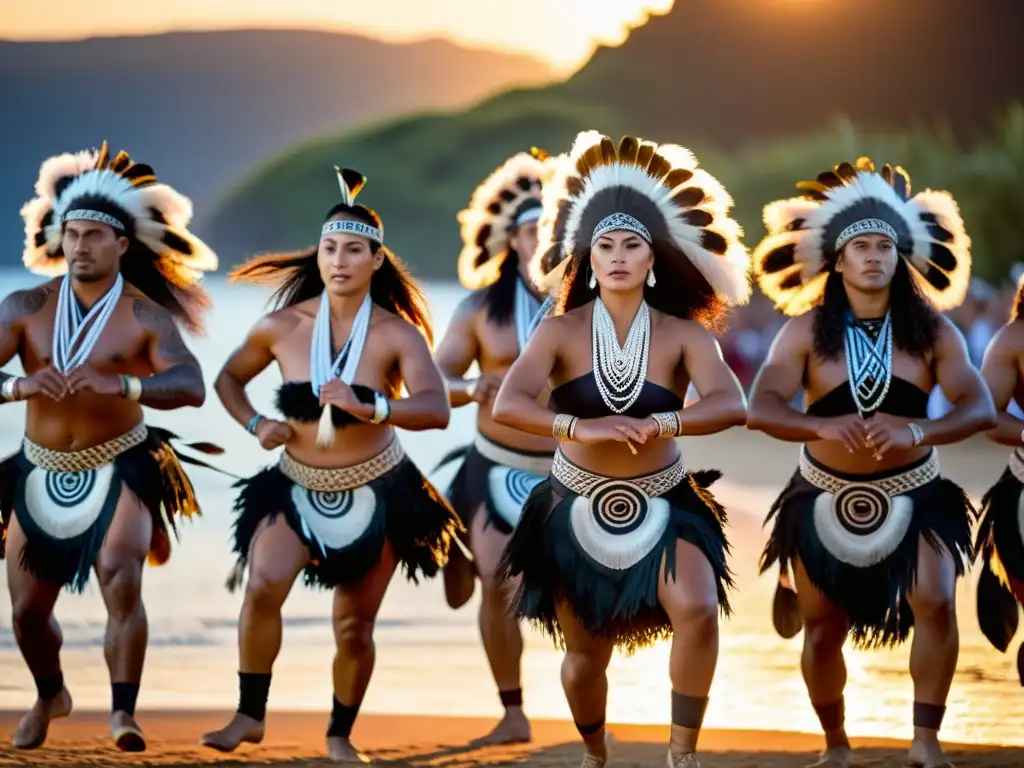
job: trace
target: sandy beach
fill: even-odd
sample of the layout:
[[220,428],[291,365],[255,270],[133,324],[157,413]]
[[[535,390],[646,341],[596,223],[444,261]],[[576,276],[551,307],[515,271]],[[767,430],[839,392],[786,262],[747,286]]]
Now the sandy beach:
[[[205,749],[198,744],[199,735],[226,722],[228,712],[140,712],[139,719],[151,741],[148,752],[129,756],[110,747],[105,713],[77,713],[53,726],[48,744],[32,753],[0,748],[0,766],[48,766],[67,768],[82,766],[175,766],[179,768],[205,766],[326,766],[323,743],[327,712],[269,714],[267,738],[262,745],[241,747],[234,755],[222,755]],[[395,768],[430,766],[450,768],[517,765],[539,768],[577,768],[583,749],[571,723],[554,720],[535,720],[533,744],[475,749],[465,745],[492,725],[490,720],[471,718],[368,715],[359,719],[352,740],[378,763]],[[703,765],[707,768],[796,768],[813,762],[821,741],[814,735],[765,731],[707,730],[702,736]],[[667,732],[663,726],[612,725],[612,759],[608,768],[632,768],[664,766]],[[1024,749],[951,744],[946,747],[957,768],[1007,768],[1024,764]],[[857,766],[902,766],[906,743],[884,739],[853,739],[858,752]],[[0,738],[6,744],[19,717],[16,713],[0,712]]]

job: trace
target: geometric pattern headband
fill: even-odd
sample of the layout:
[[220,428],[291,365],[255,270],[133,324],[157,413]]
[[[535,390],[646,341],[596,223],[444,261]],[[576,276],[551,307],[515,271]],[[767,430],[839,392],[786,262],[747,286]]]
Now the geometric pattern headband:
[[106,224],[120,231],[124,231],[125,227],[118,219],[106,213],[88,209],[76,209],[67,211],[62,217],[62,222],[66,222],[70,220],[88,220]]
[[354,234],[365,237],[382,245],[382,236],[378,228],[359,221],[349,220],[332,220],[323,225],[321,233],[321,238],[330,233],[341,232]]
[[879,218],[867,218],[855,222],[844,228],[836,239],[834,246],[834,250],[837,254],[845,244],[856,237],[865,234],[877,234],[886,236],[892,240],[893,244],[897,246],[897,233],[894,227]]
[[596,226],[593,233],[591,243],[591,248],[601,236],[613,231],[625,230],[635,233],[645,240],[649,245],[653,245],[650,233],[642,223],[629,214],[620,212],[611,214],[600,221]]

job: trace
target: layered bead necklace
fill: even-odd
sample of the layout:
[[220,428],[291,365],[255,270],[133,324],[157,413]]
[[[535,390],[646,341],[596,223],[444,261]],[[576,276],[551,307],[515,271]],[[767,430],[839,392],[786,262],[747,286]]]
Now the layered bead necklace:
[[86,362],[111,316],[123,292],[124,280],[119,272],[113,285],[104,296],[93,305],[85,315],[73,293],[70,276],[65,275],[59,289],[52,343],[53,366],[64,375]]
[[889,390],[893,372],[893,342],[891,312],[887,311],[883,320],[859,321],[848,312],[845,336],[845,348],[849,383],[854,402],[861,416],[878,411]]
[[629,409],[639,397],[645,383],[650,345],[650,313],[646,301],[642,301],[631,325],[624,345],[620,347],[614,321],[601,299],[597,297],[594,301],[592,321],[592,357],[593,373],[598,390],[604,402],[613,413],[621,414]]

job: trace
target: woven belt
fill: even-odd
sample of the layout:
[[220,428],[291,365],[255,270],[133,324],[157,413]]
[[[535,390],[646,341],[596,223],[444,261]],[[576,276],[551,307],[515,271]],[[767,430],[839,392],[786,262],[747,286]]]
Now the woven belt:
[[278,468],[289,480],[309,490],[326,493],[346,491],[366,485],[397,467],[405,457],[404,451],[399,441],[395,438],[382,452],[364,462],[352,466],[337,468],[322,468],[312,467],[299,462],[286,452],[282,453]]
[[97,469],[110,463],[120,455],[142,443],[147,439],[148,431],[145,423],[140,423],[130,431],[103,443],[80,450],[67,452],[46,448],[25,437],[23,443],[24,455],[29,462],[45,470],[55,472],[83,472]]
[[482,456],[495,463],[528,473],[544,476],[551,472],[552,462],[552,455],[534,455],[521,453],[493,442],[478,434],[474,443],[474,447]]
[[1011,472],[1018,481],[1024,484],[1024,458],[1021,449],[1016,449],[1011,454],[1009,459],[1008,466]]
[[844,488],[851,485],[870,485],[876,487],[891,498],[908,493],[927,484],[940,476],[938,452],[933,448],[926,462],[913,468],[887,477],[875,479],[849,479],[836,476],[812,463],[805,449],[800,452],[799,469],[802,476],[811,484],[828,493],[836,494]]
[[633,485],[640,489],[650,498],[657,497],[678,485],[685,478],[685,469],[681,457],[669,467],[651,474],[632,478],[613,478],[589,472],[570,461],[558,450],[554,455],[550,474],[572,492],[580,496],[589,498],[597,487],[612,480]]

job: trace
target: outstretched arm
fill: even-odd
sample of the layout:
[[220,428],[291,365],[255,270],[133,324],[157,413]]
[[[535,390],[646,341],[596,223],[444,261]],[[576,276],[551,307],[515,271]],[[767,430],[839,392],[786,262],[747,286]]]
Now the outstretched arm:
[[540,324],[506,375],[493,403],[492,416],[497,423],[533,434],[551,437],[556,415],[537,401],[546,387],[558,359],[559,347],[559,332],[564,333],[564,321],[557,317],[546,320]]
[[1024,341],[1024,328],[1012,324],[999,330],[989,344],[984,357],[981,372],[991,394],[997,414],[997,426],[986,435],[993,441],[1000,444],[1020,448],[1024,442],[1024,422],[1008,412],[1008,406],[1021,379],[1021,361],[1017,350]]
[[683,352],[683,362],[692,383],[700,396],[699,401],[677,412],[680,435],[705,435],[719,432],[746,423],[746,403],[742,388],[736,376],[725,362],[719,344],[712,334],[702,327],[695,325],[687,335]]
[[979,371],[971,364],[965,342],[961,334],[951,322],[942,317],[935,352],[935,371],[937,381],[946,397],[953,405],[953,410],[937,420],[923,420],[917,423],[923,433],[922,445],[942,445],[960,441],[978,432],[990,430],[997,425],[996,413],[992,398]]
[[396,343],[399,370],[409,397],[390,400],[391,411],[387,422],[393,426],[408,430],[444,429],[448,426],[451,411],[446,390],[441,374],[432,357],[425,339],[419,330],[404,321],[395,321],[401,323]]
[[201,407],[205,401],[205,387],[200,366],[193,354],[189,351],[171,314],[160,306],[136,297],[133,301],[133,312],[139,323],[149,331],[148,358],[154,374],[142,379],[142,393],[139,401],[142,405],[161,410],[170,410],[188,406]]
[[473,325],[477,307],[472,294],[460,303],[451,322],[435,352],[434,358],[437,366],[447,383],[449,391],[449,401],[452,407],[460,407],[472,402],[477,393],[473,386],[475,382],[465,380],[463,376],[479,355],[479,343]]
[[811,337],[806,327],[807,321],[804,317],[787,321],[771,345],[767,358],[758,372],[752,387],[747,418],[748,429],[761,431],[778,439],[791,442],[806,442],[818,440],[821,420],[798,411],[789,405],[800,389],[810,352]]

